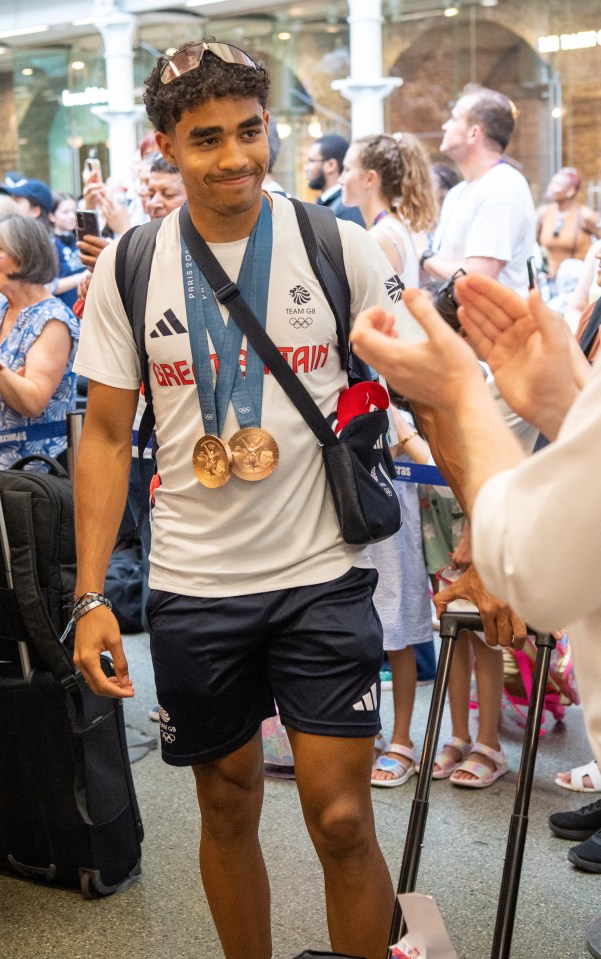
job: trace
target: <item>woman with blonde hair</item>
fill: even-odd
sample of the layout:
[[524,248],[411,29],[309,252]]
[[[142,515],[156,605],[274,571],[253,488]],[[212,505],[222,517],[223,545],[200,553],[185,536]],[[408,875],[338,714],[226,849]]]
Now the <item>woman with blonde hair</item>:
[[396,133],[392,135],[367,136],[353,141],[346,155],[341,176],[343,202],[348,205],[358,206],[373,237],[383,250],[393,267],[406,285],[418,285],[418,263],[410,234],[428,231],[435,225],[438,212],[432,181],[428,154],[420,140],[412,134]]
[[[418,492],[415,484],[395,483],[403,515],[403,526],[395,536],[371,548],[369,552],[380,575],[374,601],[383,626],[384,647],[390,661],[394,714],[393,730],[390,744],[379,734],[371,780],[373,787],[395,787],[404,784],[417,770],[417,758],[410,732],[417,679],[415,646],[432,641],[432,620],[428,581],[423,554]],[[436,220],[437,205],[427,152],[416,136],[400,134],[363,137],[353,142],[346,155],[341,178],[343,203],[359,207],[370,233],[385,253],[391,265],[390,295],[399,298],[404,285],[418,286],[419,267],[411,233],[431,230]],[[409,455],[418,462],[428,462],[429,451],[407,411],[393,410],[399,443],[392,451],[396,459]]]

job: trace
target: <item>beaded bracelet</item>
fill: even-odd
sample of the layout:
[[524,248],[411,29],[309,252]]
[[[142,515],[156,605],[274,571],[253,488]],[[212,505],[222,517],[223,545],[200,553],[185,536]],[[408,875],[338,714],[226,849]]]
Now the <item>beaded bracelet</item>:
[[72,614],[72,621],[77,622],[84,614],[101,605],[105,605],[110,611],[112,608],[112,603],[104,594],[96,592],[86,592],[76,600]]

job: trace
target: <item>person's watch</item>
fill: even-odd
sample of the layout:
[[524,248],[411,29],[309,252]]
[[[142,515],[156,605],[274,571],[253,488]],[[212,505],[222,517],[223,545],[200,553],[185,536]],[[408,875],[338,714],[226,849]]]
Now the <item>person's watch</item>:
[[431,248],[427,248],[422,254],[419,261],[419,266],[421,270],[423,270],[425,261],[435,255],[435,251]]

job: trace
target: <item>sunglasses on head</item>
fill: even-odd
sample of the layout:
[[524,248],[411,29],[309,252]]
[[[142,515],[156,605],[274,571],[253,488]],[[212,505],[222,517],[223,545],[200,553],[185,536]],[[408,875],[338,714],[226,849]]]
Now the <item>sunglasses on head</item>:
[[244,51],[232,44],[212,41],[200,41],[188,45],[175,53],[165,64],[160,75],[161,82],[167,84],[190,71],[198,68],[206,52],[210,52],[221,60],[226,63],[236,64],[256,69],[257,65]]

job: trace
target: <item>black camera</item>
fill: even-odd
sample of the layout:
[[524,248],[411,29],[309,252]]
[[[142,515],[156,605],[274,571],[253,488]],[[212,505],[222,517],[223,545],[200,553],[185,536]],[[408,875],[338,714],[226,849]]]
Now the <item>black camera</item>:
[[457,315],[458,305],[455,295],[455,280],[461,276],[465,276],[466,272],[462,267],[455,271],[451,277],[432,291],[432,302],[442,317],[457,333],[461,328]]

